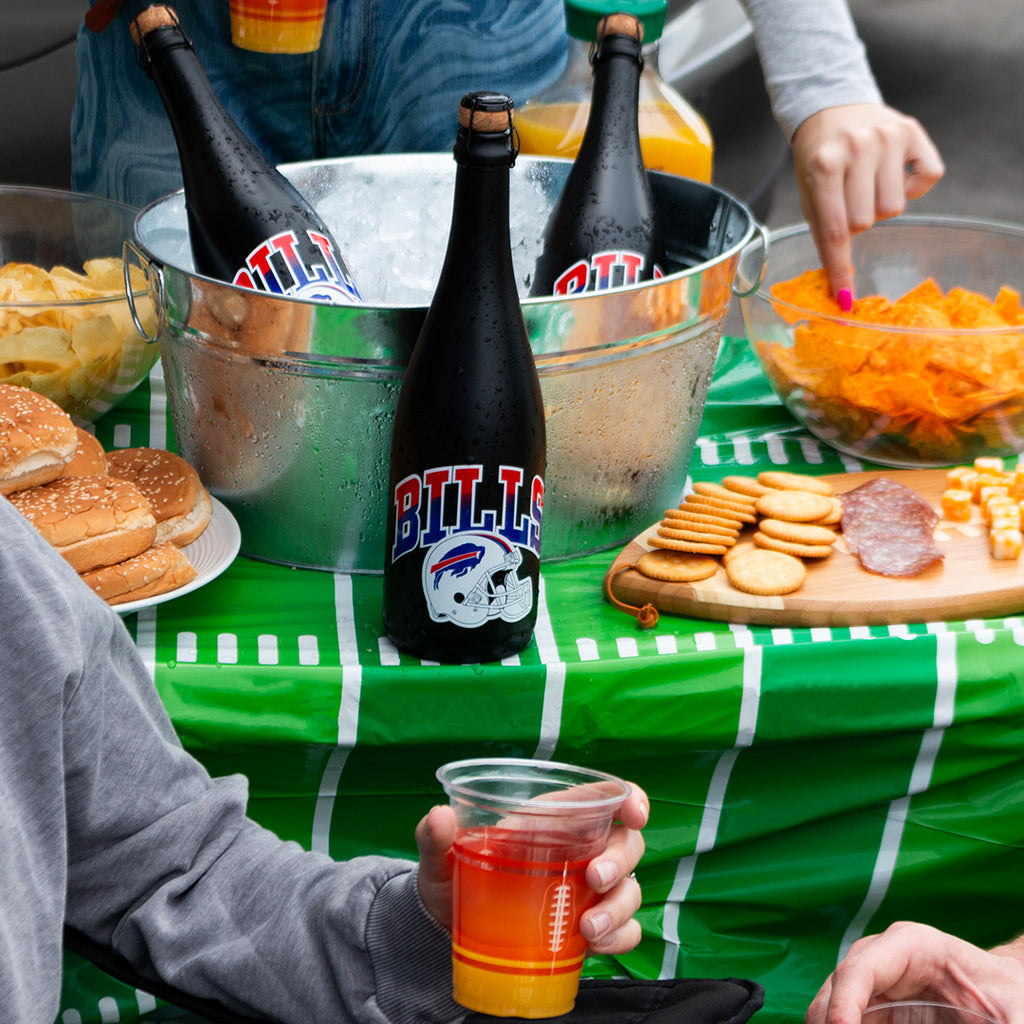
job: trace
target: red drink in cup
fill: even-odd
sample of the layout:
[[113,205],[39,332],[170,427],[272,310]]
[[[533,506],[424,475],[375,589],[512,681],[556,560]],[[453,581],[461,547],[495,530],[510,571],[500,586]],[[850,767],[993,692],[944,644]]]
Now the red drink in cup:
[[613,813],[629,791],[628,785],[612,776],[558,763],[512,759],[483,759],[449,764],[437,772],[457,813],[453,907],[453,996],[463,1007],[496,1016],[547,1017],[567,1012],[573,1008],[586,948],[578,927],[581,915],[597,898],[585,881],[587,863],[604,848]]

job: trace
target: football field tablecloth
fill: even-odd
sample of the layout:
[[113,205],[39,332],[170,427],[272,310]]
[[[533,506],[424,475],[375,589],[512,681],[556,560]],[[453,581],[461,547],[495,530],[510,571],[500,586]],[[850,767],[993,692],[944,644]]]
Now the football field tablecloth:
[[[643,941],[628,957],[589,959],[587,974],[647,977],[744,977],[765,985],[766,1002],[757,1019],[775,1024],[800,1020],[811,997],[850,943],[899,919],[920,919],[984,945],[1007,939],[1024,925],[1024,618],[843,628],[768,628],[663,616],[649,631],[602,599],[601,581],[617,550],[542,565],[541,607],[535,639],[520,656],[487,666],[436,666],[399,654],[381,634],[381,578],[291,569],[242,557],[207,587],[126,618],[184,743],[214,774],[242,772],[250,778],[250,814],[283,837],[341,858],[371,852],[414,857],[413,829],[420,816],[443,797],[433,771],[446,760],[473,755],[538,756],[614,771],[644,787],[652,801],[641,868]],[[874,468],[826,448],[798,428],[770,393],[744,339],[725,339],[691,467],[694,480],[780,467],[818,474]],[[64,1021],[157,1020],[171,1012],[72,956],[65,970]],[[96,427],[104,447],[173,444],[159,370]]]

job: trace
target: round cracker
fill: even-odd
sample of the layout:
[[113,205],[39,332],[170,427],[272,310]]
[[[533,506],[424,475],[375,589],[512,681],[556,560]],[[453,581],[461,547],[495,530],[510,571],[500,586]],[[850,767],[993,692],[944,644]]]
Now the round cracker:
[[662,526],[657,529],[657,535],[671,539],[686,540],[701,543],[720,545],[731,547],[736,543],[736,535],[724,535],[697,530],[678,529]]
[[826,526],[837,525],[841,522],[842,512],[842,505],[839,498],[832,496],[830,499],[833,504],[832,512],[818,520],[814,520],[817,524]]
[[710,508],[705,511],[700,511],[692,507],[690,508],[669,509],[664,512],[666,520],[683,521],[720,526],[734,532],[739,532],[743,526],[743,521],[735,518],[730,518],[728,513],[715,514]]
[[662,549],[643,553],[637,561],[636,568],[644,575],[654,579],[670,582],[693,582],[708,578],[716,572],[719,562],[710,555]]
[[653,535],[647,538],[647,542],[653,547],[694,553],[714,555],[721,555],[728,551],[728,546],[720,544],[711,544],[664,537],[657,535]]
[[732,586],[741,591],[759,596],[779,596],[798,590],[806,579],[806,568],[800,559],[784,553],[759,548],[732,559],[726,567],[726,574]]
[[735,538],[740,531],[741,523],[733,521],[713,520],[709,517],[696,517],[692,519],[673,516],[668,516],[658,524],[664,528],[674,530],[682,530],[699,531],[724,537]]
[[722,565],[726,565],[732,560],[745,554],[758,549],[751,539],[745,539],[738,542],[723,555],[721,557]]
[[795,522],[770,518],[762,518],[758,524],[758,529],[761,533],[778,540],[793,543],[809,545],[832,545],[837,538],[835,531],[819,523],[801,522]]
[[728,491],[756,498],[772,489],[762,484],[756,478],[743,476],[731,475],[723,478],[722,484]]
[[808,544],[785,541],[757,531],[752,536],[754,544],[763,549],[785,553],[798,558],[826,558],[832,553],[833,544]]
[[816,477],[784,471],[765,470],[758,474],[757,480],[765,486],[773,489],[807,491],[822,495],[829,496],[835,493],[833,487],[826,481]]
[[757,499],[756,510],[763,517],[794,522],[808,522],[821,519],[832,511],[832,503],[828,497],[810,492],[797,490],[775,490]]
[[711,482],[699,481],[693,484],[693,492],[698,495],[710,497],[717,497],[727,501],[748,506],[752,509],[756,496],[754,496],[731,490],[722,485]]
[[757,516],[750,506],[712,496],[690,494],[685,497],[682,508],[701,509],[707,509],[720,512],[740,521],[750,523],[756,522]]

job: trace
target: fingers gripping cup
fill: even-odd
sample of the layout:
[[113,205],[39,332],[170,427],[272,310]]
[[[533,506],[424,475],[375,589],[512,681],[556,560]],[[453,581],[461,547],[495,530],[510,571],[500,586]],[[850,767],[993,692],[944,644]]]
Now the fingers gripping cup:
[[327,0],[230,0],[229,5],[233,44],[243,49],[267,53],[293,54],[313,52],[319,48],[324,25]]
[[614,812],[629,793],[629,785],[612,775],[553,762],[497,758],[459,761],[442,766],[437,773],[455,812],[453,919],[453,996],[462,1007],[496,1016],[547,1017],[569,1012],[574,1004],[586,948],[579,926],[581,915],[597,898],[584,879],[588,862],[604,849]]

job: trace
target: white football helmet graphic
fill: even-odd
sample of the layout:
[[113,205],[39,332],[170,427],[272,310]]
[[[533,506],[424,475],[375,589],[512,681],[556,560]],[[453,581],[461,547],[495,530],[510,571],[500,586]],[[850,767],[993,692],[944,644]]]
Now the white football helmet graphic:
[[422,576],[423,589],[431,619],[436,622],[448,622],[471,629],[497,617],[512,623],[526,616],[533,607],[532,579],[519,579],[516,572],[522,561],[521,551],[494,534],[461,532],[452,535],[432,546],[423,561]]

